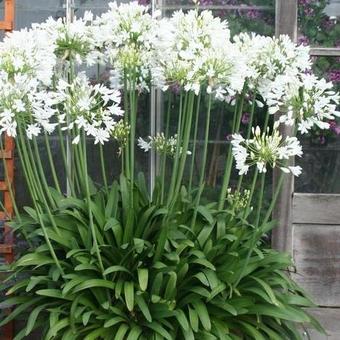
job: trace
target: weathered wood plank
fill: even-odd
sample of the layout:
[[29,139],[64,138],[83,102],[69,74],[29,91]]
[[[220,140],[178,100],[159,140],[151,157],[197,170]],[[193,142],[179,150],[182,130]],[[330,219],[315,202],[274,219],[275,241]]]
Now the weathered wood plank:
[[292,274],[295,281],[303,287],[314,299],[314,301],[317,305],[327,307],[340,307],[340,225],[321,225],[299,224],[293,226],[293,256],[296,268],[296,274]]
[[340,340],[340,309],[334,308],[314,308],[316,309],[308,310],[309,314],[310,313],[319,321],[326,331],[327,335],[321,334],[314,330],[307,330],[311,340]]
[[319,47],[315,47],[310,49],[310,55],[313,56],[326,56],[335,57],[340,56],[340,48],[335,48],[337,47],[331,48],[325,48]]
[[340,194],[317,194],[299,193],[295,193],[293,199],[293,223],[297,224],[301,223],[316,224],[340,224]]

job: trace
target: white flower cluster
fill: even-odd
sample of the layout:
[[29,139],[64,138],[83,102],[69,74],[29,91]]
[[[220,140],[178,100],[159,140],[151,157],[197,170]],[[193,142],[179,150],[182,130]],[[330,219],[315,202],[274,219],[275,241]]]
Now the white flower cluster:
[[[303,46],[296,46],[286,35],[275,38],[241,34],[231,41],[227,22],[214,17],[210,11],[175,12],[171,18],[158,19],[148,13],[148,8],[135,2],[119,5],[115,2],[109,4],[109,11],[94,19],[90,12],[68,24],[63,20],[48,19],[45,23],[33,25],[32,29],[11,33],[0,45],[0,131],[15,137],[18,123],[25,125],[29,139],[42,133],[52,133],[58,123],[64,129],[85,130],[86,134],[93,137],[96,143],[103,143],[118,135],[126,135],[126,126],[121,126],[114,137],[115,116],[124,114],[120,108],[120,95],[117,91],[125,83],[129,89],[149,90],[152,83],[164,89],[170,86],[179,86],[186,91],[192,91],[197,94],[203,89],[220,100],[229,100],[247,86],[261,95],[272,114],[284,108],[286,113],[279,121],[286,124],[296,123],[300,132],[305,133],[314,125],[323,128],[329,128],[327,121],[339,115],[335,107],[340,97],[331,90],[331,84],[304,73],[310,69],[309,49]],[[97,62],[109,62],[112,67],[111,89],[100,85],[91,85],[84,75],[80,74],[71,83],[57,79],[66,77],[60,71],[65,70],[62,66],[70,60],[91,65]],[[173,153],[175,137],[167,142],[161,134],[142,142],[144,150],[156,143],[161,152]],[[74,142],[80,141],[78,133]],[[162,138],[164,150],[160,150]]]
[[79,65],[86,61],[88,65],[93,65],[97,62],[103,60],[103,56],[99,49],[97,49],[97,39],[94,34],[93,15],[92,13],[87,11],[82,18],[76,18],[72,23],[66,23],[66,20],[61,18],[57,19],[50,18],[44,23],[32,25],[34,28],[48,34],[49,41],[55,43],[55,54],[63,60],[75,60]]
[[[15,75],[24,77],[26,83],[27,79],[36,81],[36,85],[43,85],[50,86],[54,67],[56,63],[56,57],[54,53],[55,47],[54,42],[49,40],[49,36],[46,31],[42,31],[37,29],[15,31],[6,36],[2,42],[0,42],[0,71],[6,74],[8,81],[14,81],[14,77]],[[17,78],[14,82],[20,86],[22,85],[17,83],[20,79]]]
[[202,87],[206,87],[208,93],[214,91],[218,91],[220,98],[227,93],[233,94],[237,91],[241,91],[248,72],[245,60],[236,45],[230,42],[230,32],[226,21],[222,21],[218,18],[214,17],[210,11],[204,11],[200,12],[192,10],[187,13],[181,11],[175,12],[173,16],[169,19],[163,19],[160,24],[156,45],[159,74],[163,74],[163,78],[167,85],[178,85],[183,86],[186,91],[194,91],[197,95]]
[[31,29],[33,30],[23,30],[11,33],[0,44],[0,133],[5,132],[10,136],[16,137],[18,121],[26,124],[28,138],[39,134],[41,130],[52,133],[56,125],[53,121],[53,117],[56,111],[55,106],[58,102],[55,92],[45,90],[50,85],[56,60],[53,42],[48,42],[48,35],[43,31]]
[[268,93],[282,85],[282,81],[285,80],[287,84],[294,82],[297,76],[304,73],[311,68],[311,64],[309,52],[309,48],[303,45],[298,46],[292,42],[290,38],[286,35],[282,35],[277,38],[261,36],[254,34],[251,35],[243,33],[233,38],[235,43],[246,57],[247,63],[250,70],[249,85],[256,88],[266,102]]
[[94,34],[97,40],[97,46],[104,49],[104,53],[113,67],[111,82],[113,87],[118,88],[122,87],[124,80],[124,73],[129,87],[134,85],[140,90],[149,90],[149,85],[151,77],[151,69],[153,68],[154,54],[154,46],[156,39],[158,22],[148,12],[148,7],[140,5],[136,2],[119,5],[115,2],[109,4],[110,10],[102,15],[95,22],[93,29]]
[[59,116],[59,124],[64,125],[63,129],[72,130],[76,132],[76,136],[73,141],[74,145],[80,142],[80,133],[83,129],[87,136],[93,137],[95,144],[99,143],[103,144],[108,141],[116,124],[115,117],[124,115],[119,105],[121,100],[120,92],[114,89],[110,89],[103,85],[97,84],[92,86],[84,73],[80,73],[70,85],[66,81],[60,80],[58,86],[58,91],[64,103],[64,113]]
[[246,174],[251,166],[256,165],[260,173],[265,173],[267,170],[267,165],[273,168],[277,166],[283,171],[287,173],[291,173],[296,176],[301,175],[301,167],[297,166],[290,166],[286,164],[289,159],[296,156],[302,156],[302,149],[297,137],[287,137],[283,139],[278,130],[274,130],[271,135],[269,132],[269,128],[263,134],[258,126],[252,130],[254,138],[246,140],[239,134],[234,134],[231,142],[232,144],[232,152],[236,162],[236,167],[239,171],[239,175]]
[[[148,136],[148,137],[147,141],[140,137],[138,140],[138,146],[147,153],[150,149],[155,149],[157,152],[171,156],[175,156],[176,152],[177,144],[177,135],[171,136],[168,138],[165,137],[164,133],[159,133],[155,135],[157,136]],[[191,155],[191,151],[187,151],[187,155]],[[179,152],[181,155],[182,151],[182,148],[180,148]]]
[[336,106],[339,102],[340,97],[333,89],[333,84],[323,79],[319,79],[315,76],[310,74],[303,74],[294,82],[288,83],[283,81],[281,86],[274,89],[268,94],[267,101],[269,108],[269,113],[274,114],[280,110],[284,112],[280,117],[279,122],[292,126],[296,124],[299,131],[303,134],[308,132],[314,125],[321,129],[329,129],[329,120],[334,120],[336,116],[340,116],[340,112],[336,111]]

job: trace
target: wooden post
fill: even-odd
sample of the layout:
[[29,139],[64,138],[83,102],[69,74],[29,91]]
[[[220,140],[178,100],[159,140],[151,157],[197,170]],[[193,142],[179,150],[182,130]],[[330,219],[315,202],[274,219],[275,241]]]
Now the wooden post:
[[[294,185],[294,180],[293,175],[287,175],[283,185],[282,190],[279,196],[276,207],[273,213],[273,218],[278,222],[272,233],[272,245],[275,249],[288,252],[292,254],[293,247],[292,242],[292,204]],[[293,41],[297,41],[297,9],[298,7],[297,0],[276,0],[276,25],[275,23],[276,36],[284,34],[289,36]],[[281,133],[284,137],[287,136],[292,135],[293,131],[293,127],[281,125],[280,129]],[[274,169],[273,186],[275,188],[279,178],[281,171],[280,169]],[[281,114],[277,114],[276,118]]]

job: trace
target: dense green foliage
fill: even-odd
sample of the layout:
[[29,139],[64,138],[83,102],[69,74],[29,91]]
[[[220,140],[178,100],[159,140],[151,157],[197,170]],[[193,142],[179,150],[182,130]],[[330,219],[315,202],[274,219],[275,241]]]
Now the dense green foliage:
[[[308,298],[286,274],[286,269],[292,264],[289,256],[264,247],[261,240],[274,224],[267,224],[256,229],[245,221],[238,209],[217,211],[215,203],[198,207],[195,226],[189,227],[196,207],[183,186],[172,215],[166,208],[155,203],[149,196],[142,176],[134,188],[134,209],[129,208],[130,192],[127,180],[123,177],[112,185],[108,194],[101,191],[92,191],[90,204],[92,209],[96,239],[92,239],[86,200],[60,196],[56,191],[51,191],[56,205],[53,213],[56,226],[51,224],[46,212],[39,216],[32,208],[26,208],[27,216],[22,218],[22,223],[12,222],[12,227],[21,233],[25,231],[33,245],[10,267],[14,274],[1,288],[7,289],[7,298],[0,304],[1,308],[15,306],[13,312],[1,322],[2,325],[14,318],[24,318],[27,322],[25,328],[16,336],[16,340],[21,339],[37,328],[42,330],[44,339],[126,339],[130,340],[145,339],[301,339],[296,326],[310,322],[320,329],[316,321],[300,308],[314,306]],[[166,229],[167,240],[164,251],[158,256],[156,252],[162,224]],[[63,272],[62,276],[46,244],[42,221]],[[95,251],[98,246],[100,255]]]

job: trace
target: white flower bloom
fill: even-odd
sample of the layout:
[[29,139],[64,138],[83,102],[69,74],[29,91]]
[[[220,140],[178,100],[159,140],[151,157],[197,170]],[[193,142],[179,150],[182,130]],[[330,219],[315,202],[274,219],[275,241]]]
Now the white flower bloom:
[[141,137],[139,137],[138,142],[138,146],[143,150],[145,151],[143,152],[148,152],[150,150],[152,146],[151,147],[151,142],[146,141]]
[[156,45],[157,54],[155,63],[159,66],[154,68],[159,74],[164,74],[161,78],[163,82],[179,84],[187,91],[193,91],[197,94],[201,87],[206,87],[209,93],[215,90],[217,98],[224,98],[222,95],[222,88],[227,92],[241,91],[248,71],[244,58],[235,44],[230,43],[230,33],[227,22],[213,16],[211,11],[204,11],[200,12],[193,10],[186,13],[179,11],[174,13],[171,19],[161,19]]
[[[287,35],[282,35],[278,38],[261,36],[254,34],[241,33],[240,35],[234,37],[234,41],[239,48],[241,53],[245,55],[250,74],[249,81],[249,86],[255,87],[265,100],[270,92],[274,89],[280,89],[279,86],[294,83],[296,78],[307,70],[311,70],[311,62],[309,54],[309,48],[304,46],[296,46]],[[282,76],[278,84],[277,78]]]
[[40,133],[41,128],[36,124],[31,124],[27,125],[26,133],[28,138],[28,139],[32,139],[34,135],[35,137],[39,135]]
[[97,48],[95,35],[96,31],[93,24],[93,14],[90,12],[86,12],[82,18],[76,18],[70,23],[66,23],[65,19],[61,19],[55,20],[51,17],[44,23],[33,25],[34,29],[48,33],[49,41],[55,43],[56,47],[55,52],[58,57],[64,60],[71,58],[79,64],[80,64],[85,60],[89,66],[93,65],[98,62],[103,62],[104,57]]
[[315,75],[303,74],[293,82],[289,83],[284,82],[278,83],[276,87],[272,89],[268,96],[269,113],[273,114],[281,110],[285,113],[280,116],[280,122],[291,126],[295,124],[298,126],[298,130],[303,134],[306,133],[315,125],[321,129],[328,129],[330,124],[326,121],[333,120],[340,115],[336,108],[340,98],[338,94],[334,92],[332,83],[324,81],[326,79],[318,79]]
[[[140,137],[138,140],[138,146],[147,153],[150,149],[155,149],[158,153],[166,154],[173,157],[176,153],[177,145],[177,135],[171,136],[168,138],[165,137],[164,133],[158,133],[157,135],[153,136],[148,136],[148,140],[147,141]],[[187,151],[187,155],[191,155],[191,151]],[[179,152],[181,155],[182,151],[182,147],[181,146]]]
[[[108,141],[116,123],[114,116],[119,116],[123,115],[123,111],[119,105],[121,96],[119,91],[107,88],[103,85],[91,85],[89,81],[84,73],[80,73],[69,86],[60,86],[58,97],[63,98],[64,114],[58,116],[59,124],[63,124],[62,130],[72,130],[75,126],[79,131],[83,130],[89,136],[94,138],[94,144],[100,143],[103,144]],[[78,138],[74,140],[75,143],[80,142]],[[66,122],[68,116],[68,122]]]
[[8,34],[0,44],[0,71],[4,71],[11,80],[14,77],[19,87],[21,81],[25,79],[35,79],[36,82],[40,82],[47,86],[51,84],[53,69],[56,63],[56,57],[54,53],[55,48],[54,41],[50,41],[49,37],[46,31],[33,29],[29,30],[25,29],[26,30],[16,31]]
[[246,140],[239,134],[234,134],[232,142],[232,150],[236,163],[236,167],[239,171],[239,175],[246,174],[251,166],[256,165],[260,173],[265,173],[267,170],[267,165],[273,168],[277,166],[284,172],[290,172],[297,177],[301,172],[301,167],[296,167],[286,166],[286,161],[295,156],[302,157],[302,149],[300,144],[296,137],[288,137],[284,140],[277,129],[270,134],[269,133],[269,129],[263,134],[258,126],[252,130],[254,138]]
[[123,86],[124,78],[124,72],[129,86],[135,85],[140,90],[149,90],[149,84],[151,75],[150,71],[153,66],[154,54],[154,44],[157,31],[157,22],[148,12],[148,7],[140,5],[136,2],[132,2],[127,4],[117,4],[117,2],[109,3],[110,10],[101,15],[95,22],[93,29],[95,31],[96,43],[100,49],[104,48],[105,54],[115,70],[115,74],[112,78],[112,87],[119,88]]

